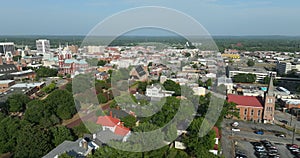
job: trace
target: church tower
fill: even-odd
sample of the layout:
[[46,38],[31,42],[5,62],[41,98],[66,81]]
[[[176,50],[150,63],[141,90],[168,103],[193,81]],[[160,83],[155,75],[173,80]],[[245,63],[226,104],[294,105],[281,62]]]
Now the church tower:
[[267,92],[265,92],[264,99],[264,112],[263,117],[264,123],[269,123],[273,124],[274,122],[275,103],[274,87],[273,82],[273,76],[271,73],[270,81],[268,87]]

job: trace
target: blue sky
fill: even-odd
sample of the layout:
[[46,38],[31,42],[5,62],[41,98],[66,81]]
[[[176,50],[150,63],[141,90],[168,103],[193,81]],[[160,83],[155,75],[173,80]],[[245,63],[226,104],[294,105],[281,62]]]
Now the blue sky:
[[130,8],[144,6],[161,6],[175,9],[185,13],[194,18],[204,26],[210,34],[215,35],[300,35],[300,0],[206,0],[116,0],[11,0],[1,1],[0,18],[0,35],[86,35],[95,25],[111,15]]

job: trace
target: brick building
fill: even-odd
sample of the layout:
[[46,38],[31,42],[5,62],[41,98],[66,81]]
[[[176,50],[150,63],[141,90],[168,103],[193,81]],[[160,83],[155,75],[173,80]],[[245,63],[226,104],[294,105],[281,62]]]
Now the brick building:
[[239,110],[240,119],[250,121],[261,123],[273,123],[274,121],[275,101],[274,91],[273,82],[273,78],[272,76],[267,91],[264,96],[265,97],[255,96],[244,96],[232,94],[227,95],[227,101],[230,102],[236,103]]

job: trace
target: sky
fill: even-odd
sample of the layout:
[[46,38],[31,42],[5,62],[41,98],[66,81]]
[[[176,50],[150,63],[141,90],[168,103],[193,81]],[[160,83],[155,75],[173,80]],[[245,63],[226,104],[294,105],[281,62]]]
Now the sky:
[[184,13],[194,18],[212,35],[231,35],[235,36],[254,35],[279,35],[300,36],[300,0],[206,0],[11,0],[1,1],[0,10],[0,36],[3,35],[85,35],[100,22],[109,17],[119,12],[132,8],[146,6],[160,6],[174,9]]

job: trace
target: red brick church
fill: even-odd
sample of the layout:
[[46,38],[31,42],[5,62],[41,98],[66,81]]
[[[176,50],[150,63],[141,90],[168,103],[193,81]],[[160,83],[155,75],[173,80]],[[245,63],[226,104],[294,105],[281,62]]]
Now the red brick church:
[[268,88],[264,95],[264,97],[258,96],[244,96],[231,94],[227,95],[227,101],[230,102],[236,103],[239,110],[240,119],[260,123],[269,123],[273,124],[274,122],[275,101],[274,89],[273,82],[273,77],[271,77],[270,82],[268,86]]

